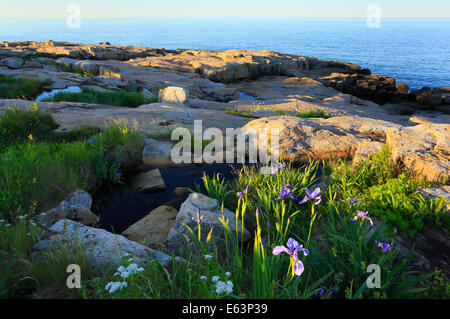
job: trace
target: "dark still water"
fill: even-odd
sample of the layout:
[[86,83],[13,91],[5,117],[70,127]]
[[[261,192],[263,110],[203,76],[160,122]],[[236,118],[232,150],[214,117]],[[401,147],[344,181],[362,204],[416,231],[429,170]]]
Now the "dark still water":
[[109,231],[113,231],[119,234],[131,225],[149,214],[153,209],[166,204],[178,209],[189,193],[186,190],[180,194],[178,191],[182,188],[190,188],[196,191],[196,185],[201,186],[202,193],[207,194],[203,187],[203,183],[201,179],[204,173],[212,178],[215,173],[220,173],[221,178],[228,180],[234,179],[233,170],[242,168],[242,165],[236,164],[220,164],[200,167],[184,167],[162,168],[159,169],[166,186],[166,190],[152,193],[143,193],[135,192],[125,185],[115,186],[111,189],[96,194],[93,205],[93,212],[100,217],[100,227]]
[[400,82],[406,82],[411,88],[419,88],[423,86],[441,86],[450,87],[450,19],[381,19],[381,28],[367,28],[366,19],[360,18],[198,18],[152,18],[94,19],[81,19],[81,29],[68,29],[65,19],[6,19],[0,19],[0,41],[35,40],[33,41],[58,40],[93,44],[104,41],[108,41],[116,45],[134,45],[172,49],[180,48],[222,50],[231,49],[268,50],[315,57],[321,59],[347,61],[371,69],[374,74],[393,76]]

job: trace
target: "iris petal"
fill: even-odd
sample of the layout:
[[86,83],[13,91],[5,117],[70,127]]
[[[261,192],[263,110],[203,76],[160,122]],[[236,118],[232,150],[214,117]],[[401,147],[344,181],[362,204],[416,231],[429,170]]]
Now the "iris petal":
[[303,263],[299,260],[294,260],[294,266],[293,264],[294,270],[294,272],[296,276],[300,276],[303,272],[304,271],[304,267]]
[[318,186],[313,192],[311,195],[312,198],[316,198],[319,194],[320,193],[320,189]]
[[273,252],[272,252],[275,256],[280,254],[280,253],[284,252],[288,254],[290,254],[289,250],[286,247],[282,246],[276,246],[273,250]]

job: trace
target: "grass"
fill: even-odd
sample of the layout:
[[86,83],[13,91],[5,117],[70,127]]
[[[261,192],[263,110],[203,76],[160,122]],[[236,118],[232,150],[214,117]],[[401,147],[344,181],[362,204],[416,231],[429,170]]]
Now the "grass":
[[40,94],[44,91],[44,87],[51,84],[51,80],[42,81],[26,78],[16,77],[4,75],[0,75],[0,98],[7,99],[22,99],[33,100]]
[[244,117],[249,118],[255,118],[253,111],[240,111],[227,108],[225,111],[227,114]]
[[296,117],[307,118],[324,118],[326,119],[331,117],[332,116],[326,113],[322,110],[317,110],[313,109],[308,111],[302,112],[296,112],[295,115]]
[[146,104],[153,103],[157,102],[157,98],[150,99],[146,99],[143,95],[137,92],[115,91],[105,92],[101,92],[93,89],[87,88],[82,88],[82,92],[78,93],[60,92],[49,98],[42,100],[48,102],[73,102],[94,103],[101,104],[118,106],[135,107]]
[[254,110],[244,111],[240,111],[228,108],[224,110],[227,114],[245,117],[248,118],[255,118],[254,114],[255,110],[261,110],[274,112],[279,114],[283,116],[292,116],[304,118],[324,118],[326,119],[332,116],[321,110],[312,109],[308,111],[300,112],[291,112],[283,110],[277,109],[272,109],[267,107],[263,107],[259,106]]
[[16,108],[8,108],[4,114],[0,118],[0,150],[4,150],[9,146],[13,144],[20,144],[32,140],[38,140],[41,142],[68,142],[84,140],[100,132],[99,128],[93,127],[81,127],[75,128],[69,131],[61,132],[52,131],[58,127],[50,113],[40,111],[37,102],[31,109],[23,110]]

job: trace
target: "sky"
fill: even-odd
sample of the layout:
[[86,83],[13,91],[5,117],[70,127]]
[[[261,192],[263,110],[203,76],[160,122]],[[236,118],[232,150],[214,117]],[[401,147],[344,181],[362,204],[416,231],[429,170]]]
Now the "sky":
[[75,4],[79,6],[82,18],[133,17],[367,17],[366,11],[369,4],[377,4],[381,10],[381,16],[385,18],[394,17],[450,17],[450,0],[317,0],[313,1],[297,0],[157,0],[24,0],[0,0],[0,18],[64,18],[68,16],[67,9],[68,5]]

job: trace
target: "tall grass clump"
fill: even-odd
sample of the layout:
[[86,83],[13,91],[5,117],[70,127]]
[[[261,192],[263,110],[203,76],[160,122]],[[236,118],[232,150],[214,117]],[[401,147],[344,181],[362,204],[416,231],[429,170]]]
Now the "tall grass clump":
[[20,99],[33,100],[40,94],[44,91],[44,87],[51,84],[51,80],[46,80],[44,81],[26,78],[9,76],[7,75],[0,75],[0,98],[7,99]]
[[151,99],[145,98],[142,94],[137,92],[115,91],[102,92],[100,91],[88,88],[82,88],[82,92],[78,93],[64,92],[59,92],[53,96],[45,99],[42,101],[51,102],[73,102],[94,103],[101,104],[118,106],[135,107],[146,104],[153,103],[157,102],[157,98]]

